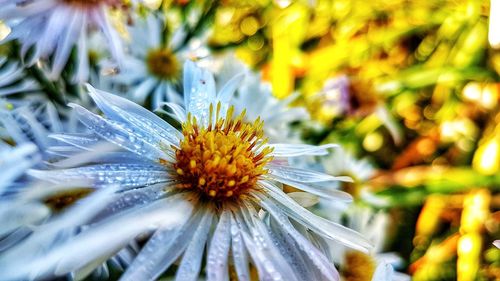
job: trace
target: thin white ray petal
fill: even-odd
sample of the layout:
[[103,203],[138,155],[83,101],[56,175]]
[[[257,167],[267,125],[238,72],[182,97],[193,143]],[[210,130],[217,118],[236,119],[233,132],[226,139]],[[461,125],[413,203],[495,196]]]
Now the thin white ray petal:
[[343,244],[354,249],[367,253],[373,246],[362,235],[350,229],[336,223],[327,220],[315,215],[302,207],[297,203],[272,184],[265,182],[261,182],[262,189],[268,194],[255,194],[260,200],[273,200],[279,204],[281,210],[294,219],[300,222],[306,227],[327,238],[338,241]]
[[270,220],[271,234],[274,243],[279,250],[282,254],[285,260],[289,263],[296,273],[300,279],[305,280],[309,279],[320,280],[320,275],[315,268],[311,267],[307,260],[305,256],[299,249],[294,239],[287,233],[277,224],[275,220]]
[[198,280],[198,276],[200,272],[202,259],[205,246],[211,226],[212,226],[213,216],[212,212],[206,212],[202,219],[187,248],[183,256],[179,267],[177,271],[175,280],[180,281],[194,281]]
[[132,93],[133,97],[133,100],[139,103],[144,103],[146,99],[156,86],[157,86],[158,82],[155,78],[146,78],[146,79],[139,83],[137,87],[134,88],[134,92]]
[[322,186],[317,184],[309,183],[305,183],[299,182],[276,176],[272,176],[273,180],[292,186],[299,189],[321,197],[328,199],[345,202],[349,203],[353,201],[353,197],[349,193],[336,189],[331,186]]
[[[39,275],[52,270],[56,260],[49,260],[39,256],[46,250],[47,245],[55,245],[59,243],[64,242],[66,237],[74,231],[75,227],[81,225],[86,222],[98,212],[109,202],[110,196],[116,190],[113,188],[108,188],[92,193],[87,197],[80,200],[79,204],[76,204],[70,207],[60,215],[55,217],[50,221],[40,226],[37,230],[37,235],[31,235],[6,253],[0,255],[0,268],[6,268],[2,273],[8,279],[27,279],[26,275],[35,275],[31,279]],[[28,251],[31,255],[25,255]],[[22,263],[23,267],[19,267]]]
[[59,37],[59,39],[55,48],[55,55],[54,57],[51,71],[48,76],[52,79],[57,79],[65,65],[70,55],[71,51],[76,39],[80,35],[77,31],[80,29],[84,14],[76,12],[72,16],[67,27],[64,31]]
[[186,113],[184,109],[179,105],[174,103],[168,102],[164,102],[166,103],[161,103],[160,106],[167,106],[172,112],[172,113],[165,111],[166,113],[174,118],[181,123],[185,122],[187,119]]
[[101,10],[94,13],[92,12],[93,18],[101,29],[105,36],[108,40],[109,45],[108,46],[111,53],[116,61],[120,64],[124,56],[124,53],[120,38],[116,31],[111,25],[106,15],[106,11],[104,7],[101,7]]
[[372,281],[392,281],[394,276],[394,270],[392,266],[390,264],[386,263],[379,263],[376,268],[372,278]]
[[[71,240],[64,244],[44,258],[49,262],[55,262],[55,274],[60,275],[82,268],[92,262],[99,259],[104,260],[110,257],[127,244],[138,235],[145,232],[158,227],[167,228],[173,228],[184,223],[186,218],[183,214],[191,210],[192,205],[184,201],[164,199],[156,202],[136,211],[128,212],[109,219],[93,227],[88,231],[84,231]],[[71,253],[79,253],[79,255],[75,255]],[[115,230],[120,228],[120,232]],[[44,267],[46,262],[43,262]]]
[[77,70],[75,76],[73,80],[77,83],[81,83],[87,80],[89,76],[89,53],[87,45],[87,25],[88,25],[86,16],[82,20],[81,28],[77,46],[78,50]]
[[213,280],[211,281],[225,280],[228,273],[228,269],[227,264],[231,238],[230,230],[231,226],[230,217],[231,216],[230,211],[224,210],[220,216],[219,222],[217,226],[209,247],[207,261],[207,281]]
[[327,155],[328,153],[328,149],[338,147],[338,145],[334,144],[327,144],[318,146],[305,144],[289,144],[275,143],[277,144],[272,144],[266,145],[275,149],[269,154],[275,157],[294,157],[308,155],[316,156]]
[[0,17],[4,20],[22,17],[29,17],[29,16],[41,13],[46,10],[50,9],[54,7],[54,0],[47,1],[36,1],[20,10],[17,3],[12,2],[12,5],[5,7],[0,11]]
[[[209,105],[214,102],[216,97],[215,83],[213,75],[207,70],[195,66],[193,62],[188,59],[184,65],[185,73],[184,87],[185,91],[184,92],[186,111],[192,114],[196,117],[201,124],[208,125]],[[189,82],[185,80],[189,78]]]
[[157,143],[152,143],[145,141],[151,138],[151,136],[146,136],[143,131],[123,124],[107,120],[95,114],[76,104],[71,104],[68,105],[73,108],[76,112],[80,121],[89,129],[101,137],[121,147],[139,155],[146,157],[151,160],[156,161],[160,159],[169,159],[169,157],[160,147],[161,144]]
[[0,222],[2,223],[2,227],[0,229],[0,237],[3,236],[21,226],[30,226],[35,223],[40,221],[43,219],[49,217],[50,211],[46,205],[36,202],[15,202],[1,202],[0,211]]
[[[257,214],[255,210],[248,202],[241,210],[242,218],[240,224],[247,226],[251,234],[251,237],[254,247],[249,247],[249,241],[244,238],[246,244],[250,254],[255,263],[260,263],[259,275],[267,276],[262,279],[277,280],[297,280],[295,273],[283,257],[278,248],[276,248],[268,232],[267,228],[260,219],[257,219]],[[255,250],[255,254],[251,253]],[[245,233],[243,233],[243,234],[245,238]]]
[[75,168],[56,170],[29,170],[28,174],[36,178],[56,183],[73,182],[71,181],[87,179],[93,183],[96,187],[112,185],[119,185],[121,190],[144,186],[169,181],[171,178],[168,172],[160,165],[152,164],[148,165],[142,164],[99,164],[101,165],[88,166]]
[[285,214],[280,211],[279,207],[278,207],[270,201],[262,201],[262,204],[267,211],[269,211],[281,228],[282,229],[287,232],[289,238],[295,240],[300,249],[314,264],[328,280],[339,280],[339,275],[332,262],[326,259],[323,253],[322,253],[315,247],[302,235],[292,226]]
[[320,202],[319,197],[309,193],[305,192],[291,192],[286,194],[291,197],[294,200],[301,206],[306,208],[311,207]]
[[[134,261],[127,270],[120,278],[121,281],[150,280],[155,280],[179,257],[186,248],[192,237],[193,233],[200,221],[204,212],[199,210],[185,223],[180,228],[169,230],[160,229],[150,238]],[[192,212],[186,212],[183,216],[190,216]]]
[[231,215],[231,242],[232,246],[231,250],[234,264],[235,268],[238,278],[238,280],[243,281],[250,281],[250,275],[248,255],[245,246],[241,232],[234,217]]
[[293,181],[307,183],[313,183],[331,181],[345,181],[352,182],[352,179],[349,177],[337,177],[326,174],[325,173],[317,172],[313,170],[297,168],[283,165],[270,164],[266,166],[269,170],[270,174]]
[[163,197],[168,197],[170,192],[174,187],[167,182],[130,190],[125,191],[114,194],[111,201],[100,213],[96,215],[93,219],[98,221],[102,219],[135,207],[148,204]]
[[101,140],[97,135],[89,134],[52,134],[48,137],[68,144],[69,144],[79,148],[83,150],[91,151],[91,147],[98,144]]
[[240,73],[231,78],[223,87],[218,94],[217,99],[223,103],[229,103],[229,102],[233,96],[236,90],[241,84],[243,80],[245,77],[244,73]]
[[111,118],[128,123],[152,135],[151,137],[158,135],[168,143],[173,145],[177,145],[179,140],[183,135],[175,128],[148,110],[128,100],[106,92],[98,90],[87,84],[87,88],[91,96],[102,111]]

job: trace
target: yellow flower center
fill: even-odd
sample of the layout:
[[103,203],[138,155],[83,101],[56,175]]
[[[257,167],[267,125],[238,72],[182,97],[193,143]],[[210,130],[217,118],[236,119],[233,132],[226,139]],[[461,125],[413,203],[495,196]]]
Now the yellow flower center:
[[54,194],[44,199],[44,203],[55,213],[59,212],[72,205],[77,201],[83,198],[92,193],[92,190],[88,188],[73,189],[75,190],[64,191]]
[[368,255],[358,251],[352,251],[345,254],[345,264],[343,270],[343,275],[346,281],[370,281],[372,278],[375,271],[375,263],[372,257]]
[[156,49],[150,51],[147,55],[146,60],[146,64],[149,72],[153,75],[161,79],[167,80],[171,80],[175,79],[180,72],[180,66],[175,55],[171,50],[167,49]]
[[[263,122],[259,118],[252,124],[243,122],[245,111],[233,119],[234,106],[227,110],[226,118],[219,117],[220,107],[220,102],[216,110],[215,122],[210,121],[206,128],[200,128],[195,117],[188,115],[188,121],[183,124],[182,131],[184,138],[180,143],[179,148],[174,148],[176,160],[173,167],[180,182],[180,188],[192,190],[204,197],[217,202],[237,199],[251,191],[256,189],[256,183],[259,177],[267,173],[265,166],[272,159],[269,155],[273,148],[263,147],[267,140],[263,139]],[[213,105],[210,105],[209,120],[213,120]]]

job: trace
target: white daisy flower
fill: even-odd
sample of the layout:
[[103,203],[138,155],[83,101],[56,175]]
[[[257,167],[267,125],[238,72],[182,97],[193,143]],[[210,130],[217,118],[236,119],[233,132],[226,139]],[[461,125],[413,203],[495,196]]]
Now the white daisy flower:
[[359,183],[363,183],[371,178],[375,174],[376,170],[370,162],[366,159],[357,159],[353,154],[343,147],[339,147],[326,157],[322,157],[322,163],[324,167],[326,172],[333,175],[346,175],[352,177],[355,181]]
[[125,87],[127,92],[126,97],[135,102],[140,104],[144,104],[147,98],[151,96],[152,108],[158,108],[161,102],[167,101],[177,103],[181,103],[182,99],[179,93],[179,84],[182,74],[182,65],[185,60],[190,59],[194,59],[198,60],[207,57],[209,52],[206,47],[202,47],[200,39],[194,38],[185,45],[183,41],[187,35],[182,25],[177,29],[170,38],[165,39],[166,29],[166,22],[164,17],[152,13],[144,18],[137,18],[134,25],[129,27],[129,32],[131,40],[130,51],[122,60],[122,64],[117,74],[109,76],[110,80],[117,86],[121,88]]
[[118,62],[122,60],[123,51],[119,36],[108,18],[108,14],[111,9],[126,9],[128,1],[116,0],[1,0],[0,20],[4,21],[11,27],[12,31],[5,40],[18,40],[22,46],[21,51],[24,56],[34,46],[34,51],[30,58],[31,63],[35,63],[38,59],[52,57],[49,78],[57,79],[65,66],[74,46],[77,50],[76,68],[75,79],[80,82],[87,80],[89,69],[87,39],[87,34],[94,29],[100,29],[106,38],[109,51]]
[[[331,241],[330,253],[336,262],[342,265],[343,269],[343,278],[347,281],[354,280],[358,281],[401,280],[409,280],[408,276],[394,271],[392,267],[401,265],[401,259],[392,253],[382,253],[384,247],[389,219],[388,215],[383,212],[375,212],[372,208],[357,204],[348,205],[337,202],[331,200],[321,199],[317,207],[318,213],[329,219],[336,222],[344,222],[344,225],[362,234],[372,243],[373,247],[370,255],[358,251],[354,251]],[[354,179],[354,183],[348,183],[342,188],[356,197],[363,195],[363,191],[358,189],[377,172],[367,159],[358,159],[345,148],[341,147],[336,149],[329,155],[322,158],[322,163],[326,172],[332,175],[337,175],[350,176]]]
[[500,248],[500,240],[495,240],[493,243],[494,246],[498,248]]
[[386,235],[389,225],[389,218],[388,214],[382,211],[376,212],[371,208],[357,204],[353,204],[346,210],[341,218],[337,215],[339,210],[335,208],[328,208],[323,205],[320,213],[333,221],[345,221],[345,225],[351,229],[355,230],[362,234],[372,243],[373,247],[369,255],[364,253],[347,248],[332,241],[331,254],[337,263],[341,264],[344,280],[348,281],[352,280],[361,281],[372,281],[386,280],[403,281],[410,280],[408,275],[393,271],[393,267],[400,267],[403,260],[394,253],[389,253],[383,252],[386,240]]
[[[123,98],[88,87],[90,94],[105,116],[97,115],[76,104],[71,105],[77,113],[80,120],[93,133],[88,136],[69,134],[57,136],[71,145],[88,148],[97,143],[100,137],[122,149],[113,153],[102,153],[88,164],[66,169],[29,171],[32,176],[58,184],[70,183],[84,179],[92,180],[94,188],[104,191],[115,185],[118,189],[106,208],[82,227],[83,231],[63,243],[56,244],[43,255],[22,260],[23,266],[16,266],[16,254],[0,260],[0,266],[7,265],[3,275],[16,277],[61,275],[77,271],[90,272],[93,267],[114,254],[140,234],[151,233],[137,257],[127,269],[121,280],[156,280],[182,256],[176,275],[176,280],[196,280],[201,273],[205,246],[207,250],[205,271],[208,280],[228,280],[230,268],[240,280],[250,280],[250,262],[255,267],[261,280],[338,280],[338,273],[321,246],[323,239],[334,240],[354,249],[366,252],[371,246],[361,235],[347,228],[319,217],[306,210],[282,191],[282,184],[287,184],[316,195],[336,200],[350,200],[349,196],[330,187],[330,183],[344,179],[309,170],[288,166],[287,158],[308,155],[325,154],[330,145],[318,146],[295,144],[268,144],[263,133],[263,123],[259,118],[252,123],[244,122],[245,113],[234,116],[234,107],[230,105],[231,98],[238,84],[230,82],[216,94],[214,79],[210,73],[187,61],[184,67],[185,108],[177,107],[175,113],[182,126],[180,131],[147,110]],[[179,210],[175,217],[181,224],[162,227],[158,222],[159,212],[173,212]]]
[[[326,173],[336,176],[348,176],[352,178],[354,182],[347,182],[339,184],[338,187],[351,194],[353,197],[358,198],[366,193],[364,186],[365,182],[371,178],[375,174],[376,170],[367,159],[358,159],[348,150],[341,146],[332,151],[329,155],[321,157],[321,163],[323,168]],[[339,221],[343,213],[347,209],[348,204],[326,200],[320,200],[319,209],[330,209],[329,218],[335,221]]]

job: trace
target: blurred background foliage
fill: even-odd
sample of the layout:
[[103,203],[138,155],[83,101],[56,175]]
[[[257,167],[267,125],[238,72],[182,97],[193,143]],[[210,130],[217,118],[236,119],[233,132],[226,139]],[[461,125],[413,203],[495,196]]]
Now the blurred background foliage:
[[389,249],[402,255],[407,263],[407,271],[416,280],[500,280],[500,251],[490,244],[500,236],[500,130],[499,91],[500,55],[499,46],[500,26],[498,22],[500,3],[493,1],[490,20],[490,1],[469,1],[335,0],[326,1],[222,1],[216,10],[209,44],[215,50],[235,49],[239,57],[255,68],[263,71],[265,79],[271,82],[274,94],[281,99],[297,92],[300,98],[298,103],[308,108],[314,120],[301,127],[305,138],[313,143],[340,142],[359,158],[367,158],[378,171],[372,178],[357,182],[358,187],[377,197],[358,196],[360,203],[387,210],[393,219]]

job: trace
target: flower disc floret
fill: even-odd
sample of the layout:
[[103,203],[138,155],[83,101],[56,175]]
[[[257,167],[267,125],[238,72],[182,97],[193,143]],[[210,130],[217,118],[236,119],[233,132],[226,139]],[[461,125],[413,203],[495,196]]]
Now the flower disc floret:
[[[219,117],[220,107],[218,103],[216,111],[215,122],[210,121],[207,127],[203,128],[198,125],[196,118],[188,115],[188,121],[183,124],[182,131],[184,138],[180,143],[179,148],[174,148],[176,160],[173,165],[175,172],[181,183],[181,188],[198,192],[203,197],[215,201],[234,200],[251,191],[256,189],[259,177],[269,172],[264,166],[272,159],[268,154],[273,150],[268,147],[263,147],[267,140],[263,139],[263,122],[259,118],[253,123],[244,123],[245,111],[233,119],[234,106],[227,110],[226,118]],[[213,105],[211,105],[209,120],[213,120]]]
[[160,79],[167,80],[174,80],[180,71],[180,67],[175,54],[171,50],[167,49],[154,49],[149,52],[146,57],[146,62],[147,68],[150,74],[155,76]]
[[345,259],[344,272],[344,276],[346,281],[370,281],[375,271],[375,265],[374,261],[372,257],[364,253],[357,251],[351,251],[346,254]]

